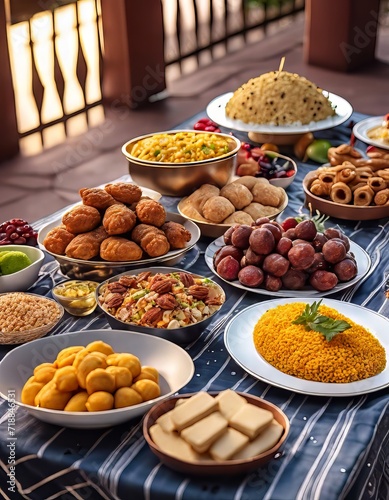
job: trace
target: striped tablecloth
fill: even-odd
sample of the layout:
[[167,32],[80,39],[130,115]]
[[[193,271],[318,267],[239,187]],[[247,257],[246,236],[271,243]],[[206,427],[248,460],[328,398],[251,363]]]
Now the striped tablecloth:
[[[0,401],[1,424],[0,429],[1,445],[0,490],[6,498],[54,499],[80,498],[103,499],[198,500],[202,499],[225,500],[326,500],[389,499],[389,393],[387,389],[361,396],[328,398],[295,393],[266,384],[248,374],[231,359],[223,343],[224,326],[232,316],[246,307],[270,297],[243,291],[223,283],[228,301],[198,340],[186,347],[195,364],[195,375],[182,392],[231,388],[260,396],[277,405],[287,414],[291,424],[290,433],[278,456],[267,465],[244,477],[186,477],[163,466],[148,448],[142,436],[141,420],[137,419],[109,429],[80,431],[43,423],[33,418],[22,407],[16,411],[16,477],[18,494],[9,490],[7,434],[8,403]],[[361,222],[330,219],[331,225],[337,225],[356,243],[366,250],[372,263],[367,275],[355,286],[330,297],[361,305],[378,312],[383,311],[385,270],[389,267],[389,255],[387,251],[389,219]],[[51,335],[87,329],[109,329],[108,323],[100,312],[84,318],[75,318],[67,315]],[[282,217],[306,211],[301,183],[303,178],[314,165],[300,164],[297,178],[288,190],[289,204]],[[182,260],[180,267],[207,276],[214,277],[204,260],[204,252],[210,241],[203,239]],[[38,281],[30,291],[49,296],[52,286],[62,279],[55,261],[47,257]],[[318,136],[330,138],[334,145],[349,141],[351,121],[335,129],[321,132]],[[169,211],[175,210],[178,199],[162,198]],[[38,228],[59,216],[55,214],[34,224]],[[352,121],[360,121],[364,116],[354,113]],[[180,126],[192,126],[197,116]],[[10,348],[2,347],[0,353],[2,358]]]

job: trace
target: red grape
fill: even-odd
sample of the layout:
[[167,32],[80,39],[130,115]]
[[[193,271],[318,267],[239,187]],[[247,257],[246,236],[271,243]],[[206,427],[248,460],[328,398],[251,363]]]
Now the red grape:
[[22,219],[18,218],[14,218],[0,224],[0,245],[7,245],[12,243],[17,244],[26,244],[32,246],[37,246],[37,233],[28,222]]

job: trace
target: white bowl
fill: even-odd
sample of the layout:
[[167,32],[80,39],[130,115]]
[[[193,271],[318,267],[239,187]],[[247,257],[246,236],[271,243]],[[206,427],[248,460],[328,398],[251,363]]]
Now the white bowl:
[[[142,415],[156,403],[174,394],[190,381],[194,373],[194,364],[187,352],[180,347],[166,340],[146,334],[116,330],[87,330],[47,337],[30,342],[14,349],[7,354],[0,363],[0,394],[5,400],[12,388],[12,397],[18,405],[23,406],[31,415],[45,422],[66,427],[87,429],[109,427],[119,424]],[[138,357],[143,365],[153,366],[158,370],[160,377],[161,396],[152,400],[141,403],[137,405],[111,410],[92,412],[68,412],[35,407],[21,403],[21,393],[23,386],[37,365],[46,362],[53,362],[60,350],[70,346],[86,345],[95,340],[101,340],[111,345],[115,352],[130,352]]]
[[37,279],[45,256],[44,252],[40,248],[26,245],[5,245],[0,247],[0,251],[20,251],[26,254],[30,259],[32,263],[29,266],[22,270],[12,274],[0,276],[0,293],[21,291],[25,291],[33,285]]

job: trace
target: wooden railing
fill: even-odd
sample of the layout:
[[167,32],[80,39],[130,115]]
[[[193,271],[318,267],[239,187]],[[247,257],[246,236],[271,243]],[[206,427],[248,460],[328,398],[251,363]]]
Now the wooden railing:
[[167,67],[177,66],[180,74],[185,72],[185,66],[189,67],[189,71],[193,70],[194,65],[185,65],[189,59],[199,66],[240,47],[254,38],[254,34],[260,32],[263,37],[269,25],[289,16],[293,16],[304,10],[305,0],[211,0],[207,1],[201,0],[162,0],[165,25],[165,60]]

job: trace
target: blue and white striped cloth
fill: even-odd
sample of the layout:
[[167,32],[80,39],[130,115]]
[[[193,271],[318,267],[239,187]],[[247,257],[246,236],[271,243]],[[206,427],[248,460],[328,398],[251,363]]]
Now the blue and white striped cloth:
[[[290,420],[290,433],[278,456],[265,466],[246,476],[234,477],[186,477],[163,466],[148,448],[143,438],[140,418],[109,429],[82,431],[57,427],[34,419],[22,407],[16,411],[16,477],[18,494],[8,491],[7,402],[0,401],[0,429],[1,445],[0,491],[5,498],[52,499],[79,499],[214,500],[363,500],[368,499],[387,500],[389,496],[389,389],[362,396],[335,398],[308,396],[268,385],[250,376],[231,359],[223,343],[224,327],[231,316],[248,306],[269,297],[243,291],[222,283],[227,295],[227,302],[213,322],[197,341],[186,347],[195,364],[195,376],[181,392],[190,392],[231,388],[260,396],[282,408]],[[389,266],[388,244],[389,219],[362,222],[331,219],[331,225],[338,224],[349,237],[367,251],[372,262],[369,272],[361,282],[331,297],[361,305],[380,313],[385,302],[385,271]],[[86,318],[75,318],[67,315],[51,335],[87,329],[109,329],[103,314],[96,312]],[[313,165],[300,164],[297,178],[288,190],[289,204],[282,217],[305,211],[301,181]],[[53,285],[62,279],[55,261],[47,258],[37,283],[30,291],[48,296]],[[203,254],[210,241],[202,240],[183,259],[181,267],[203,275],[214,277],[204,262]],[[349,141],[351,130],[348,124],[317,134],[337,144]],[[175,209],[177,199],[164,197],[163,201],[170,211]],[[46,218],[36,223],[37,229],[51,219]],[[10,347],[0,348],[0,357],[4,356]],[[365,117],[354,113],[352,120],[358,121]],[[195,118],[182,125],[192,127]]]

